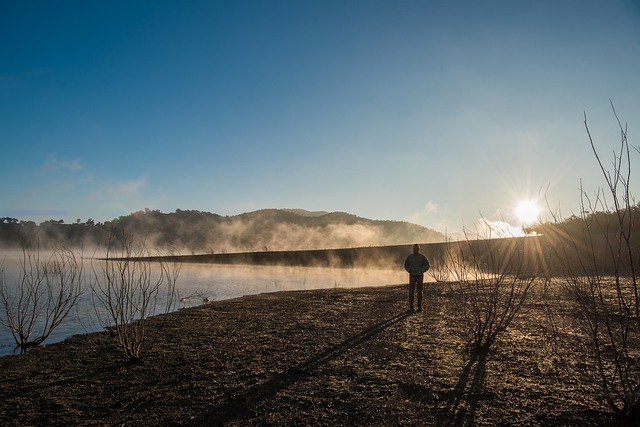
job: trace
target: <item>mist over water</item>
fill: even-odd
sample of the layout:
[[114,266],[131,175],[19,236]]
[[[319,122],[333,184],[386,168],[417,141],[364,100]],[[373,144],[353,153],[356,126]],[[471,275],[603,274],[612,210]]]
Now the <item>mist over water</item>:
[[[287,267],[235,265],[196,264],[182,263],[180,273],[176,286],[177,298],[175,309],[181,309],[202,304],[205,297],[211,302],[255,294],[284,291],[338,288],[349,288],[398,284],[406,281],[406,274],[401,266],[396,269],[353,269],[310,267]],[[101,331],[102,327],[97,320],[91,293],[89,287],[64,322],[50,335],[43,345],[55,343],[74,335]],[[4,254],[0,264],[5,269],[6,284],[16,284],[20,274],[20,259],[18,255],[10,256]],[[0,356],[17,354],[14,341],[8,328],[0,327]],[[91,278],[91,261],[84,261],[86,286]],[[93,268],[99,268],[99,263],[93,260]],[[160,301],[159,308],[164,305]]]
[[311,250],[411,244],[415,241],[424,242],[443,241],[446,236],[428,228],[407,222],[395,221],[373,220],[341,212],[310,212],[301,210],[267,209],[226,217],[206,212],[177,210],[173,214],[146,209],[102,224],[91,221],[67,224],[51,220],[37,225],[11,218],[0,227],[0,248],[20,248],[24,241],[50,249],[60,245],[76,249],[81,248],[86,256],[92,256],[93,251],[104,252],[106,247],[117,248],[112,243],[120,244],[123,237],[134,238],[137,243],[166,255],[185,255],[267,251]]

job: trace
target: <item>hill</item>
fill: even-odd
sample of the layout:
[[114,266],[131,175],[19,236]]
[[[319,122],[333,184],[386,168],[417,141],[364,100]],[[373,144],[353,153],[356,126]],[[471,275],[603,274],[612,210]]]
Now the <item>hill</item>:
[[138,238],[145,239],[149,247],[185,254],[296,250],[396,245],[416,242],[437,242],[446,239],[443,234],[428,228],[402,221],[373,220],[342,212],[311,212],[299,209],[267,209],[230,216],[222,216],[214,213],[179,209],[172,213],[165,213],[155,210],[146,209],[103,223],[95,223],[90,220],[85,223],[65,224],[60,221],[46,221],[39,225],[10,218],[0,218],[0,245],[7,247],[20,245],[22,241],[38,241],[42,247],[54,242],[72,246],[105,246],[114,230],[125,230]]

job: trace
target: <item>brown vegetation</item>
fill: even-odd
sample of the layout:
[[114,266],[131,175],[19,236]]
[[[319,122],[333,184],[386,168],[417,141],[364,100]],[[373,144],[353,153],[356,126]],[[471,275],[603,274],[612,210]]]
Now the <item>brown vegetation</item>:
[[39,251],[30,251],[23,249],[21,261],[21,275],[15,284],[5,278],[4,270],[0,267],[0,326],[7,328],[12,335],[17,345],[23,349],[36,346],[45,341],[49,336],[65,319],[84,291],[83,270],[79,256],[67,248],[57,248],[50,254],[41,256]]
[[113,261],[102,260],[100,269],[94,268],[94,279],[91,285],[95,312],[100,324],[113,335],[115,344],[132,363],[142,363],[147,353],[156,342],[159,328],[148,328],[147,324],[151,316],[162,313],[167,313],[173,310],[176,297],[176,283],[180,270],[180,264],[171,265],[162,261],[153,266],[151,263],[132,260],[133,256],[142,256],[151,253],[142,245],[136,244],[130,236],[123,236],[121,240],[125,243],[122,250],[115,250],[109,245],[107,257],[115,256],[120,257]]
[[[164,325],[155,347],[142,366],[129,364],[109,345],[106,333],[80,336],[18,356],[0,358],[0,422],[4,425],[58,424],[109,425],[133,424],[158,425],[483,425],[555,426],[566,425],[618,425],[622,421],[611,414],[599,394],[598,382],[581,374],[581,367],[592,358],[572,304],[562,285],[549,289],[536,282],[523,306],[524,315],[517,317],[488,353],[470,354],[464,321],[457,311],[458,296],[446,282],[427,286],[425,312],[410,314],[406,311],[406,286],[286,292],[221,301],[166,315],[147,326]],[[553,324],[548,321],[549,309],[555,313]]]

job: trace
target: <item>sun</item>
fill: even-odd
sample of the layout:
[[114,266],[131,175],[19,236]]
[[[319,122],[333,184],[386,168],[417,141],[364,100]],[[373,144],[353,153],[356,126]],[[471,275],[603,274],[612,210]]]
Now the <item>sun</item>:
[[516,208],[515,212],[520,222],[524,225],[531,225],[537,221],[540,213],[540,209],[537,203],[533,201],[528,200],[524,201],[521,201]]

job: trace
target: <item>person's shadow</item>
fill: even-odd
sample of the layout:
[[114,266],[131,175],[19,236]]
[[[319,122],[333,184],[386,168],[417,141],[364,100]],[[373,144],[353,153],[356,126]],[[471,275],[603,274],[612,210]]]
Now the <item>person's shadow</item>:
[[264,382],[248,388],[240,394],[233,396],[226,401],[213,408],[198,421],[195,425],[209,426],[214,425],[222,425],[232,421],[237,421],[242,419],[250,412],[247,407],[248,401],[253,405],[265,401],[274,396],[281,390],[285,389],[294,383],[308,377],[317,369],[365,341],[404,319],[414,312],[407,311],[369,327],[338,344],[334,345],[322,352],[297,365],[292,367]]

